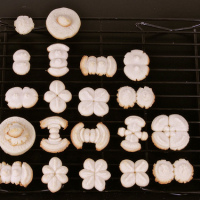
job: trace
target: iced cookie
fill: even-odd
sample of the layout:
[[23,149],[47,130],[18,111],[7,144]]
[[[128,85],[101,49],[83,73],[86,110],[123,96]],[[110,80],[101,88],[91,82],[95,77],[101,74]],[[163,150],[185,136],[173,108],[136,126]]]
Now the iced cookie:
[[35,141],[36,133],[35,135],[35,130],[31,123],[26,120],[26,119],[19,117],[11,117],[6,119],[1,123],[0,128],[0,145],[3,151],[8,154],[14,156],[22,155],[32,147]]
[[101,117],[105,115],[109,112],[109,108],[107,104],[108,100],[109,102],[110,97],[109,93],[103,88],[99,88],[95,90],[89,87],[87,87],[80,90],[79,94],[79,98],[81,102],[79,103],[78,108],[79,113],[84,116],[89,116],[93,114],[93,112],[96,116],[100,116]]
[[68,121],[58,116],[51,116],[53,117],[48,117],[40,121],[40,126],[42,129],[47,128],[49,129],[49,132],[50,134],[48,139],[43,138],[40,143],[40,147],[46,151],[52,153],[58,153],[63,151],[68,147],[70,143],[68,139],[66,138],[62,139],[60,136],[59,132],[61,128],[61,126],[64,130],[66,129],[68,125]]
[[146,132],[142,132],[142,128],[146,125],[146,123],[141,117],[137,116],[130,116],[125,119],[125,124],[127,125],[127,129],[123,128],[125,127],[120,127],[118,130],[118,135],[122,137],[125,137],[125,140],[122,141],[121,144],[120,144],[123,149],[129,152],[135,152],[140,150],[141,148],[141,144],[139,143],[139,139],[143,140],[141,141],[146,141],[148,138],[148,133]]
[[10,165],[4,162],[0,163],[0,184],[3,183],[7,184],[11,183],[17,185],[24,186],[22,187],[27,187],[31,182],[33,178],[33,171],[29,164],[28,164],[25,162],[21,163],[20,161],[17,161],[13,163],[11,167]]
[[18,16],[16,20],[14,22],[15,29],[19,34],[24,35],[25,35],[31,32],[34,27],[34,24],[32,18],[31,18],[27,16]]
[[186,183],[192,180],[193,178],[194,171],[193,167],[190,163],[190,162],[184,159],[180,159],[176,161],[175,161],[173,165],[174,167],[175,180],[179,182],[180,183]]
[[93,160],[89,158],[85,160],[83,164],[84,169],[83,169],[79,172],[79,176],[83,179],[82,183],[82,187],[87,190],[89,190],[95,187],[98,191],[103,191],[105,188],[105,181],[107,181],[111,176],[110,172],[108,171],[107,170],[107,163],[105,160],[101,159],[97,160],[96,162]]
[[68,8],[62,7],[63,8],[54,9],[48,16],[46,20],[46,25],[47,29],[52,36],[57,39],[63,40],[69,38],[70,38],[77,34],[81,25],[81,22],[79,17],[77,13],[73,10]]
[[65,87],[64,83],[58,80],[56,80],[52,82],[51,83],[49,87],[49,91],[47,91],[44,95],[44,100],[49,103],[50,110],[55,113],[62,113],[67,107],[66,103],[72,100],[72,96],[71,92],[65,89]]
[[154,163],[153,170],[153,174],[155,177],[155,181],[161,184],[167,184],[171,182],[174,178],[174,170],[173,166],[169,161],[163,160],[159,160],[155,165]]
[[117,64],[115,60],[112,56],[108,56],[107,58],[102,56],[97,58],[93,56],[87,57],[89,56],[83,56],[81,60],[80,65],[81,72],[82,72],[84,76],[90,75],[94,75],[96,74],[100,76],[105,75],[108,77],[113,77],[117,70]]
[[55,77],[59,77],[63,76],[69,72],[69,70],[67,66],[68,65],[67,61],[68,55],[69,47],[65,45],[60,43],[55,43],[57,44],[53,44],[48,47],[47,50],[49,53],[49,57],[50,61],[49,66],[50,64],[50,68],[47,70],[49,74]]
[[101,122],[96,125],[97,127],[96,129],[92,129],[84,128],[84,124],[81,122],[74,126],[71,132],[71,140],[74,146],[78,149],[82,149],[83,143],[94,143],[96,147],[96,150],[99,151],[103,150],[108,144],[110,140],[110,133],[107,127],[102,123]]
[[43,174],[41,181],[45,184],[47,184],[48,189],[53,193],[54,193],[60,190],[63,184],[67,183],[68,182],[68,178],[66,174],[68,173],[68,169],[67,167],[62,165],[62,161],[58,158],[56,157],[52,157],[54,158],[51,158],[48,165],[43,166],[42,170]]
[[155,101],[155,96],[151,88],[150,88],[146,86],[143,88],[139,88],[137,91],[137,104],[142,108],[143,108],[147,109],[151,107]]
[[19,49],[21,50],[17,50],[13,55],[13,58],[14,62],[12,67],[14,72],[19,75],[23,75],[27,74],[30,70],[30,62],[29,64],[30,59],[30,55],[27,50]]
[[121,107],[125,108],[123,109],[128,109],[129,107],[133,107],[135,105],[136,101],[136,94],[135,90],[131,87],[127,86],[125,86],[118,89],[117,97],[117,101]]
[[23,89],[19,87],[13,87],[8,90],[5,95],[5,101],[8,102],[8,107],[12,109],[19,109],[23,107],[26,108],[30,108],[34,106],[37,103],[38,99],[38,94],[35,89],[27,87],[24,87]]
[[161,149],[166,150],[170,148],[172,150],[180,150],[186,147],[189,142],[190,138],[189,133],[188,135],[189,127],[188,123],[185,118],[180,115],[176,114],[173,114],[169,116],[169,117],[165,115],[160,115],[155,118],[152,123],[151,127],[154,132],[153,131],[152,137],[152,141],[157,148]]
[[148,65],[150,61],[148,55],[144,52],[141,50],[132,50],[132,51],[127,53],[124,58],[124,65],[125,63],[124,71],[125,75],[130,79],[134,81],[140,81],[146,78],[147,75],[148,77],[149,71],[150,70],[148,66]]
[[146,170],[147,172],[149,166],[147,162],[147,161],[142,159],[137,161],[134,163],[133,161],[126,159],[124,160],[122,160],[119,166],[121,172],[123,173],[120,180],[123,187],[129,188],[135,185],[135,184],[141,187],[146,187],[149,183],[149,177],[146,173]]

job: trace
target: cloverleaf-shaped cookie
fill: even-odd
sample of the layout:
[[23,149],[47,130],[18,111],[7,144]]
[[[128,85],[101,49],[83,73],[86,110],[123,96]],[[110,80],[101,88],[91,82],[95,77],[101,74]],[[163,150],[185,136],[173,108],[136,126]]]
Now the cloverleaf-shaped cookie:
[[43,166],[42,171],[44,175],[43,175],[41,180],[42,180],[43,183],[48,184],[48,189],[53,193],[54,193],[60,190],[62,186],[62,184],[64,184],[68,182],[68,177],[65,175],[68,173],[68,169],[66,166],[62,166],[62,162],[59,158],[55,157],[54,157],[49,161],[49,165],[47,165]]
[[166,150],[170,148],[172,150],[180,150],[185,148],[189,142],[190,138],[189,134],[188,133],[189,129],[189,125],[185,118],[180,115],[176,114],[173,114],[169,116],[169,117],[165,115],[160,115],[156,117],[153,121],[151,125],[152,130],[154,131],[152,135],[152,141],[157,148],[164,150]]
[[86,159],[83,165],[84,169],[82,169],[79,173],[80,177],[83,179],[82,186],[84,189],[89,190],[95,187],[98,191],[103,191],[105,188],[105,181],[109,179],[111,176],[110,172],[108,171],[107,170],[107,163],[105,160],[101,159],[97,160],[96,162],[93,160],[89,158],[87,159]]
[[103,88],[99,88],[95,90],[89,87],[85,87],[87,88],[83,88],[79,93],[79,98],[81,102],[79,103],[78,108],[79,111],[81,115],[85,116],[89,116],[93,114],[93,113],[98,116],[102,116],[101,117],[105,115],[109,112],[109,108],[107,104],[108,100],[109,102],[110,97],[109,93]]
[[121,177],[121,183],[123,187],[129,188],[136,184],[141,187],[144,187],[148,185],[149,183],[149,178],[147,174],[145,173],[148,169],[149,165],[148,165],[147,161],[142,159],[135,162],[135,163],[132,161],[127,159],[122,161],[121,160],[120,167],[119,165],[120,170],[123,174]]
[[67,106],[66,103],[72,100],[72,95],[70,91],[66,90],[65,91],[65,87],[64,83],[58,80],[55,80],[50,84],[49,89],[51,91],[47,91],[44,95],[44,100],[49,103],[50,103],[49,106],[52,112],[56,113],[60,113],[64,111],[65,110]]

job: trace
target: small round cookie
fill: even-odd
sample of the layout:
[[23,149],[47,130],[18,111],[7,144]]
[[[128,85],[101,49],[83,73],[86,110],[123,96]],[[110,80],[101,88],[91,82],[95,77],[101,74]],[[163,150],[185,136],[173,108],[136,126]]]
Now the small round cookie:
[[155,165],[154,163],[153,170],[153,174],[155,177],[155,181],[161,184],[167,184],[171,182],[174,178],[174,173],[173,164],[172,166],[171,162],[164,160],[159,160]]
[[31,18],[27,16],[18,16],[16,20],[14,22],[15,29],[19,34],[24,35],[29,34],[27,33],[31,32],[34,27],[34,24],[32,18]]
[[117,101],[121,107],[125,108],[123,109],[128,109],[129,107],[133,107],[136,101],[136,94],[135,90],[131,87],[127,86],[125,86],[118,89],[117,97]]
[[155,96],[151,88],[150,88],[146,86],[143,88],[139,88],[137,92],[137,104],[142,108],[143,108],[147,109],[151,107],[155,101]]
[[31,56],[30,56],[29,52],[23,49],[20,49],[16,51],[13,55],[13,60],[16,61],[30,61]]
[[13,63],[13,70],[16,74],[20,75],[24,75],[28,73],[30,70],[30,63],[27,61],[17,61]]
[[59,8],[52,11],[51,12],[48,16],[46,21],[46,25],[47,29],[51,35],[57,39],[64,40],[64,39],[73,37],[79,30],[81,23],[80,19],[78,15],[74,10],[68,8],[62,7],[64,8]]
[[175,180],[179,182],[180,183],[185,183],[190,182],[193,178],[194,171],[193,167],[190,163],[190,162],[184,159],[180,159],[174,162],[176,163],[173,164],[174,168]]
[[148,76],[149,72],[149,67],[145,65],[126,65],[124,68],[124,72],[125,74],[130,80],[135,81],[140,81],[144,79]]

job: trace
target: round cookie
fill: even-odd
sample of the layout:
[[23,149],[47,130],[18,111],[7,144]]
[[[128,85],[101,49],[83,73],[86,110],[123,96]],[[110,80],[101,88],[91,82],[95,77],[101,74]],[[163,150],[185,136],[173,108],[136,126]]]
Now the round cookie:
[[15,29],[19,34],[24,35],[29,34],[27,33],[31,32],[34,27],[34,24],[32,18],[31,18],[27,16],[18,16],[16,20],[14,22]]
[[174,178],[174,171],[173,166],[169,161],[163,160],[159,160],[155,165],[154,163],[153,170],[153,174],[155,177],[155,181],[161,184],[167,184],[171,182]]
[[184,159],[180,159],[174,162],[176,163],[173,164],[174,168],[175,180],[179,182],[180,183],[186,183],[192,180],[193,178],[194,171],[193,167],[190,163],[190,162]]
[[136,102],[136,94],[135,90],[131,87],[127,86],[125,86],[118,89],[117,97],[117,101],[121,107],[125,108],[123,109],[128,109],[129,107],[133,107]]
[[151,107],[155,101],[155,96],[151,88],[150,88],[146,86],[143,88],[139,88],[137,92],[137,104],[142,108],[143,108],[147,109]]
[[78,32],[81,25],[81,23],[80,19],[78,15],[74,10],[68,8],[62,7],[64,8],[59,8],[52,11],[51,12],[48,16],[46,21],[46,25],[47,29],[51,35],[57,39],[64,40],[64,39],[73,37]]

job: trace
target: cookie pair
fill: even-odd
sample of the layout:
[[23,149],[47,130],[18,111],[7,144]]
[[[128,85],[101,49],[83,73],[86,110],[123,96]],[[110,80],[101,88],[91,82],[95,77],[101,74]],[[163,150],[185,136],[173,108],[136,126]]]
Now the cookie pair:
[[171,182],[174,179],[180,183],[186,183],[192,180],[193,178],[194,171],[193,167],[190,163],[190,162],[184,159],[180,159],[176,161],[175,161],[173,165],[172,166],[171,162],[164,160],[160,160],[155,163],[153,167],[153,174],[155,177],[155,181],[161,184],[167,184]]
[[128,86],[125,86],[118,89],[117,97],[117,101],[121,107],[125,108],[123,109],[128,109],[129,107],[133,107],[137,101],[137,104],[142,108],[143,108],[147,109],[151,107],[155,101],[155,96],[151,88],[150,88],[146,86],[143,88],[139,88],[137,91],[137,93],[132,87]]

